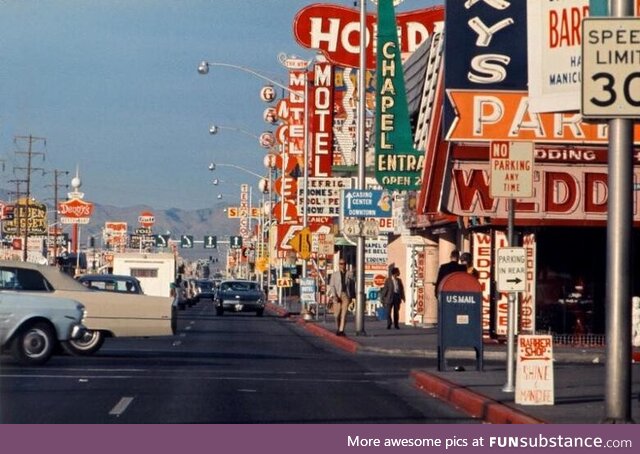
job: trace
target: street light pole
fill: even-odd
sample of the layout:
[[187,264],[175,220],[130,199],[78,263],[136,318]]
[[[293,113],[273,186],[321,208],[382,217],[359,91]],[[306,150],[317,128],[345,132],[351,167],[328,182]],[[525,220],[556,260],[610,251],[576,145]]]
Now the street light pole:
[[214,124],[209,125],[209,133],[212,135],[216,135],[220,129],[236,131],[253,138],[259,141],[260,137],[259,136],[245,129],[237,127],[222,125]]
[[[358,94],[359,98],[358,111],[357,134],[357,146],[358,168],[357,189],[361,190],[365,189],[366,183],[366,174],[365,161],[366,149],[365,145],[366,135],[366,89],[365,85],[366,81],[366,36],[367,32],[366,23],[366,0],[360,0],[360,46],[358,84]],[[362,230],[362,226],[363,220],[360,220],[360,231],[357,238],[356,261],[356,271],[357,275],[356,284],[356,320],[355,318],[356,335],[365,335],[364,319],[365,307],[364,282],[365,240]]]
[[211,162],[209,165],[209,169],[210,171],[214,171],[218,166],[223,167],[228,167],[243,171],[256,177],[261,179],[265,177],[244,167],[237,165],[233,164],[221,163],[217,163]]
[[217,62],[202,61],[198,66],[198,70],[199,74],[205,75],[209,73],[209,68],[213,66],[224,67],[236,69],[251,74],[280,88],[288,92],[293,93],[299,96],[302,94],[296,92],[292,90],[288,87],[250,68],[245,66],[225,63]]

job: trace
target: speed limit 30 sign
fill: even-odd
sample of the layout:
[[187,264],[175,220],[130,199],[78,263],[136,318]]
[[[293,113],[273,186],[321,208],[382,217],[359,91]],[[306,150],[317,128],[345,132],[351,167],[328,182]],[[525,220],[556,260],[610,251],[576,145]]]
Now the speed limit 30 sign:
[[586,118],[619,118],[640,116],[640,18],[632,17],[593,17],[583,19],[582,50],[582,116]]

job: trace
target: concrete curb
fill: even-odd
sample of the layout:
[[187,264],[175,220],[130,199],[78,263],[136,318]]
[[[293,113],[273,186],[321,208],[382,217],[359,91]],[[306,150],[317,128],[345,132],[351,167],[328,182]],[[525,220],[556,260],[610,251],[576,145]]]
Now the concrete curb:
[[414,380],[417,387],[431,395],[455,406],[471,416],[492,424],[545,424],[546,422],[533,417],[464,387],[432,374],[423,371],[411,370],[410,377]]
[[339,348],[350,353],[356,353],[360,346],[360,344],[346,337],[340,337],[324,328],[316,325],[315,323],[309,322],[298,318],[297,323],[303,326],[306,330],[311,332],[311,333],[323,338]]
[[285,318],[290,316],[290,313],[283,307],[272,303],[268,303],[265,305],[265,309],[269,312],[281,317]]

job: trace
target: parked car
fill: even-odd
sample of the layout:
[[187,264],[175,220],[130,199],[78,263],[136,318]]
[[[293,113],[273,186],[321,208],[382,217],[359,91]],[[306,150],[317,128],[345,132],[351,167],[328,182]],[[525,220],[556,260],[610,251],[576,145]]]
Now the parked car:
[[84,322],[87,329],[82,338],[70,340],[62,345],[71,353],[78,355],[87,355],[95,353],[102,345],[106,337],[139,337],[171,335],[175,333],[177,321],[175,298],[97,291],[91,290],[55,267],[16,261],[0,261],[0,294],[8,291],[45,296],[71,298],[85,305],[87,312]]
[[208,299],[213,300],[215,296],[215,289],[214,284],[212,281],[204,279],[200,279],[196,281],[196,299],[199,301],[204,299]]
[[55,298],[36,295],[23,294],[11,291],[2,291],[0,295],[0,348],[11,353],[15,360],[24,365],[41,365],[48,361],[59,344],[80,338],[86,329],[82,323],[85,315],[85,307],[80,303],[68,298]]
[[119,292],[138,294],[143,294],[141,283],[138,279],[132,276],[108,274],[90,274],[80,276],[76,279],[81,283],[90,289],[106,291]]
[[215,297],[214,303],[216,310],[216,314],[220,316],[226,311],[241,312],[255,312],[257,316],[263,316],[266,298],[258,282],[246,280],[227,280],[221,282]]

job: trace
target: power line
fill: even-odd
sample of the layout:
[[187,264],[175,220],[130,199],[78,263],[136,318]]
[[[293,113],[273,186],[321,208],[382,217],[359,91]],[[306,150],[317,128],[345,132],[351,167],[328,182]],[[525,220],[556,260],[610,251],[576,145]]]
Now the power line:
[[[42,142],[46,148],[46,139],[42,137],[38,137],[31,135],[26,136],[14,136],[14,143],[27,142],[27,151],[18,150],[14,153],[17,155],[26,155],[27,159],[27,167],[14,167],[14,172],[17,170],[26,172],[26,178],[23,180],[26,182],[25,203],[25,215],[23,245],[23,261],[27,261],[28,252],[27,243],[29,234],[30,222],[31,182],[31,175],[34,170],[41,170],[44,175],[44,168],[33,168],[32,163],[34,156],[41,156],[44,161],[44,151],[34,151],[33,145],[38,142]],[[19,219],[17,232],[20,233],[20,226],[22,219]],[[20,211],[19,206],[18,202],[18,211]],[[18,190],[19,193],[19,185]]]

